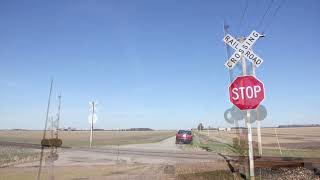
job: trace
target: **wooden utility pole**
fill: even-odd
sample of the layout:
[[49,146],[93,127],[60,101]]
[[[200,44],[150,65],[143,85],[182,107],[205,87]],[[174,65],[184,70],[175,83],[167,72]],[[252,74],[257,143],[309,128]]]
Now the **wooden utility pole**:
[[[48,99],[47,110],[46,114],[45,125],[43,133],[43,139],[45,139],[46,138],[46,134],[47,126],[49,115],[50,104],[52,91],[53,84],[53,80],[51,80],[50,87],[49,95]],[[44,150],[44,146],[42,145],[41,147],[40,162],[39,168],[37,176],[37,180],[40,180],[41,179],[40,175],[41,176],[42,165]]]

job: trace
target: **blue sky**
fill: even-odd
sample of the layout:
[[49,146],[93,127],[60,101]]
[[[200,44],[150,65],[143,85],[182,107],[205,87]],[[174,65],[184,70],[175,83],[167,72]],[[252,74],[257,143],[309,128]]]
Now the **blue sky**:
[[51,106],[51,116],[57,112],[57,94],[62,93],[62,115],[61,126],[65,127],[88,128],[88,101],[98,100],[98,121],[95,127],[108,129],[115,128],[146,127],[158,129],[170,129],[194,127],[200,122],[214,126],[232,126],[223,119],[223,112],[232,105],[228,102],[228,70],[223,66],[227,59],[223,39],[223,19],[230,25],[230,34],[235,37],[249,35],[252,30],[263,31],[264,27],[271,22],[270,27],[266,31],[266,37],[255,44],[254,50],[264,61],[257,71],[257,76],[264,82],[266,90],[266,98],[263,103],[268,109],[268,117],[263,122],[264,126],[284,124],[319,123],[320,113],[317,109],[320,105],[318,69],[320,64],[319,56],[320,4],[318,0],[298,1],[286,1],[273,20],[272,15],[281,0],[275,0],[261,27],[257,27],[270,0],[248,0],[248,10],[240,24],[241,15],[245,6],[246,0],[210,1],[155,0],[117,1],[18,1],[0,1],[0,106],[1,128],[22,128],[43,129],[50,81],[52,76],[54,80],[53,99]]

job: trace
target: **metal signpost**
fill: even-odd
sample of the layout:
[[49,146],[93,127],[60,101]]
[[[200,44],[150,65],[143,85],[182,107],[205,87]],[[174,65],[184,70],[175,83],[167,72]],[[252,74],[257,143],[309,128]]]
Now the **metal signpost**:
[[[245,59],[247,59],[253,63],[253,68],[258,67],[262,64],[263,60],[253,52],[251,48],[254,44],[262,35],[255,31],[251,31],[253,32],[245,39],[241,38],[239,41],[228,34],[223,38],[223,41],[237,51],[231,56],[225,64],[229,71],[233,69],[237,62],[242,61],[242,76],[236,78],[231,84],[229,88],[230,101],[241,110],[245,111],[246,123],[248,130],[249,161],[250,167],[250,175],[251,179],[255,179],[254,176],[253,146],[252,145],[252,130],[251,126],[252,120],[250,110],[254,110],[257,108],[264,98],[264,86],[262,82],[257,79],[253,76],[247,76],[246,65]],[[257,115],[255,119],[258,119]]]

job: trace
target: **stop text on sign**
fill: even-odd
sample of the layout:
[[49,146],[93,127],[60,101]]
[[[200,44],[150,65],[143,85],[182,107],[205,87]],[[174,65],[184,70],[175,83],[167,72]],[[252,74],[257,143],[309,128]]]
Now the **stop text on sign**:
[[264,98],[264,86],[262,82],[253,76],[239,76],[233,81],[229,87],[229,94],[231,103],[232,103],[240,109],[243,110],[256,109],[263,100]]
[[261,87],[257,85],[258,86],[253,86],[253,87],[251,86],[235,88],[232,89],[232,97],[230,97],[234,100],[238,100],[239,98],[243,100],[246,98],[250,99],[255,98],[259,97],[258,96],[258,93],[261,92]]

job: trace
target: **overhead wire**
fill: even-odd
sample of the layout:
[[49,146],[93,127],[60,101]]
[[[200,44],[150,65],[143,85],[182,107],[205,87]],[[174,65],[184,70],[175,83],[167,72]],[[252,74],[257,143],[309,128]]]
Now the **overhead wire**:
[[245,7],[242,13],[242,15],[238,26],[239,28],[238,34],[241,35],[241,34],[242,30],[241,32],[243,25],[242,24],[245,16],[247,12],[249,2],[248,4],[248,0],[246,0]]
[[269,28],[273,21],[273,20],[282,6],[283,6],[286,0],[282,0],[279,4],[274,12],[271,17],[271,19],[268,24],[266,24],[264,29],[262,30],[262,34],[265,34],[266,30]]
[[275,0],[270,0],[269,2],[269,6],[268,4],[267,8],[264,13],[261,19],[260,20],[259,24],[256,26],[256,29],[259,29],[263,22],[271,7],[274,1]]

